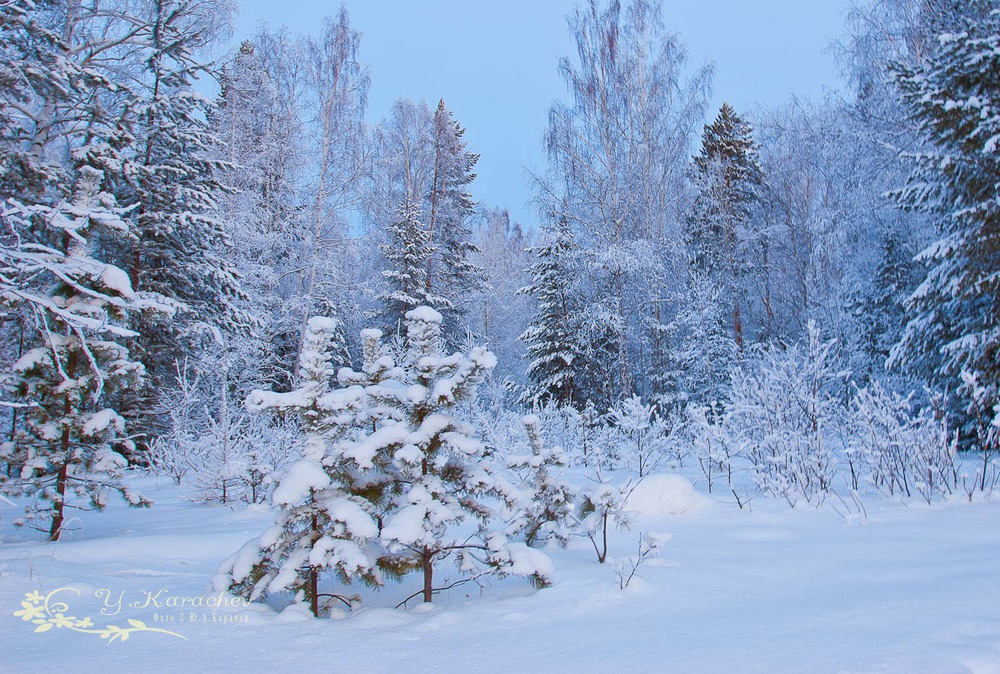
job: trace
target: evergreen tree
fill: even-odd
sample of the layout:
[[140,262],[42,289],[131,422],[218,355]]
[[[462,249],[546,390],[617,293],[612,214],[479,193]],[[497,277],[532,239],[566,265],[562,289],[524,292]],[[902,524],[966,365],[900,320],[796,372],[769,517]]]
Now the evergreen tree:
[[856,381],[863,382],[878,377],[883,380],[889,375],[882,371],[893,347],[901,338],[906,322],[905,300],[919,284],[923,273],[922,265],[914,260],[916,251],[911,250],[899,232],[889,231],[883,237],[881,254],[875,276],[864,291],[848,299],[859,333],[854,337],[866,356],[864,362],[869,366],[861,371],[851,368]]
[[572,230],[564,218],[548,233],[550,241],[531,250],[538,260],[528,269],[533,283],[517,291],[534,298],[537,308],[528,328],[518,338],[525,344],[529,362],[527,373],[530,383],[522,395],[522,402],[531,405],[543,405],[550,400],[561,406],[572,405],[585,399],[586,395],[578,380],[584,366],[577,321],[579,309],[574,276],[574,258],[576,247]]
[[419,206],[406,200],[399,205],[396,217],[387,231],[388,242],[380,249],[386,268],[381,274],[388,284],[388,289],[380,298],[383,305],[383,322],[390,333],[402,334],[405,313],[419,306],[426,305],[441,308],[451,308],[451,304],[446,298],[431,294],[427,279],[428,267],[436,249],[432,243],[430,233],[421,221]]
[[431,131],[433,146],[433,161],[430,187],[427,196],[428,228],[435,253],[427,260],[426,293],[447,297],[447,303],[438,306],[445,319],[445,335],[451,344],[459,337],[458,322],[466,311],[465,300],[483,287],[484,271],[473,262],[478,250],[472,241],[469,220],[473,213],[475,206],[467,187],[477,178],[474,169],[480,155],[468,151],[464,138],[465,130],[454,118],[441,98],[434,114]]
[[746,290],[744,282],[753,262],[752,247],[755,243],[750,235],[749,228],[752,208],[758,199],[763,177],[751,128],[729,105],[724,102],[715,121],[704,128],[701,151],[694,159],[694,181],[699,191],[687,226],[686,237],[691,259],[696,267],[706,274],[723,292],[732,305],[733,340],[741,351],[744,343],[742,310],[746,303]]
[[[193,0],[158,0],[152,7],[150,43],[146,74],[148,89],[134,91],[140,141],[131,171],[131,198],[139,204],[135,212],[137,238],[125,253],[133,288],[161,296],[178,310],[172,321],[144,318],[138,325],[140,355],[151,377],[150,393],[169,386],[175,362],[180,361],[198,345],[206,343],[214,331],[235,332],[257,326],[253,316],[247,313],[240,279],[229,255],[230,239],[217,215],[221,192],[219,161],[212,158],[218,140],[209,132],[207,114],[212,104],[193,90],[197,77],[213,75],[193,54],[213,39],[208,23],[200,21]],[[130,412],[148,421],[152,400],[136,399]]]
[[236,55],[220,72],[220,92],[215,105],[208,109],[210,132],[221,141],[211,148],[218,182],[230,188],[218,195],[218,215],[232,244],[225,252],[241,278],[245,296],[235,301],[241,312],[253,317],[256,329],[226,336],[224,348],[214,345],[214,361],[231,362],[235,378],[236,398],[244,398],[252,387],[283,376],[294,368],[281,366],[281,360],[291,360],[283,338],[287,329],[282,318],[292,298],[285,277],[292,266],[291,257],[296,236],[293,225],[296,200],[288,163],[294,121],[279,100],[279,92],[256,45],[245,40]]
[[[469,354],[456,353],[446,357],[442,352],[441,314],[426,306],[408,312],[406,353],[402,378],[393,384],[374,387],[370,394],[399,421],[383,424],[350,452],[362,462],[381,468],[388,501],[380,536],[389,553],[380,559],[380,566],[398,575],[411,570],[422,571],[423,587],[419,593],[425,602],[431,602],[434,592],[434,565],[453,555],[462,574],[473,578],[486,573],[529,575],[537,584],[546,584],[551,565],[546,557],[520,543],[511,543],[501,531],[490,529],[495,517],[488,497],[501,494],[483,443],[473,436],[474,427],[455,416],[461,404],[474,396],[477,384],[495,365],[495,357],[483,347],[474,347]],[[465,524],[469,520],[478,525],[474,535]]]
[[915,167],[905,187],[891,195],[901,207],[929,212],[935,217],[941,237],[918,256],[929,267],[928,275],[906,303],[911,317],[890,358],[892,364],[909,368],[944,388],[959,392],[964,410],[963,436],[985,450],[996,447],[998,437],[994,421],[1000,399],[1000,210],[996,177],[1000,171],[997,143],[1000,134],[1000,12],[995,9],[977,20],[961,17],[939,37],[939,49],[918,67],[898,67],[897,80],[903,99],[922,136],[932,145],[930,150],[910,157]]
[[298,389],[285,393],[254,391],[247,401],[248,409],[295,413],[304,433],[300,459],[291,465],[279,481],[270,498],[280,508],[273,527],[247,544],[223,566],[218,584],[250,599],[290,591],[301,594],[315,617],[320,615],[320,575],[331,570],[343,583],[358,579],[371,585],[381,582],[369,543],[378,535],[372,503],[350,491],[358,466],[338,450],[337,440],[352,439],[350,433],[360,422],[358,415],[362,413],[363,389],[357,385],[340,392],[330,391],[330,381],[334,374],[332,359],[338,332],[337,321],[315,316],[308,321],[300,357]]
[[133,449],[121,414],[106,404],[109,397],[125,389],[137,387],[143,376],[143,365],[132,360],[123,340],[136,334],[124,325],[128,313],[153,306],[135,294],[124,271],[94,258],[93,237],[125,237],[130,230],[112,196],[102,189],[103,171],[86,164],[79,168],[71,201],[55,206],[15,204],[7,218],[31,220],[37,231],[47,229],[58,244],[22,242],[18,248],[3,250],[3,265],[17,277],[36,279],[31,286],[15,284],[3,289],[4,304],[28,303],[34,309],[41,343],[13,363],[18,393],[27,404],[24,427],[4,449],[4,459],[15,478],[3,484],[4,491],[30,495],[35,501],[29,520],[47,519],[49,540],[58,540],[64,529],[67,507],[85,507],[73,501],[74,494],[96,509],[105,506],[110,491],[121,493],[131,505],[149,505],[119,480],[127,459],[121,453]]
[[692,267],[688,269],[688,282],[675,323],[677,338],[676,348],[671,353],[671,368],[667,371],[674,385],[671,397],[663,396],[659,402],[683,408],[687,403],[712,404],[721,403],[728,398],[730,373],[739,356],[736,343],[732,338],[729,305],[723,297],[723,291],[707,273]]
[[559,479],[568,464],[561,447],[547,447],[542,438],[539,416],[529,415],[521,418],[532,452],[529,456],[515,456],[507,458],[507,465],[522,477],[517,505],[517,516],[507,529],[508,535],[522,535],[527,545],[536,545],[554,537],[563,546],[569,539],[569,523],[575,507],[575,488]]

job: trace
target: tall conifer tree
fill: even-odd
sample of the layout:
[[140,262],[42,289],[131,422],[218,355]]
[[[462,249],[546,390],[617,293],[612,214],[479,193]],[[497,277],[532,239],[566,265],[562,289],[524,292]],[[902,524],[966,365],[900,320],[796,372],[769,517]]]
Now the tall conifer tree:
[[930,212],[936,219],[941,237],[918,256],[930,268],[927,277],[907,301],[911,317],[901,339],[890,356],[891,363],[912,368],[946,389],[959,392],[964,410],[966,439],[985,448],[997,446],[1000,396],[1000,203],[997,178],[1000,173],[1000,10],[993,9],[977,19],[962,16],[937,38],[941,47],[919,66],[897,68],[897,82],[912,119],[932,149],[909,157],[915,167],[905,187],[892,194],[901,207]]

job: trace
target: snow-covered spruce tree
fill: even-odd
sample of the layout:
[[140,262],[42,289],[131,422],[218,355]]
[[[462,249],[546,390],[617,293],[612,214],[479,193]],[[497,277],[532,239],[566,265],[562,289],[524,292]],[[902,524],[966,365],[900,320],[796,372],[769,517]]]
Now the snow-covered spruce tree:
[[747,289],[744,282],[752,263],[751,248],[754,243],[749,234],[751,211],[758,198],[763,179],[751,127],[725,102],[713,123],[704,128],[701,151],[694,159],[694,181],[699,191],[685,231],[691,262],[695,268],[703,272],[722,293],[731,310],[732,337],[738,349],[743,350],[744,340],[742,311],[746,304]]
[[2,218],[21,231],[45,232],[56,244],[21,242],[17,248],[3,250],[4,277],[33,279],[32,284],[5,284],[1,298],[5,306],[27,304],[34,310],[40,343],[13,364],[18,392],[27,405],[24,427],[4,449],[4,460],[15,476],[2,485],[4,491],[32,496],[35,501],[28,520],[48,519],[49,540],[58,540],[64,530],[67,507],[86,508],[72,498],[79,496],[91,507],[103,508],[111,491],[120,493],[130,505],[143,506],[149,503],[124,485],[120,478],[127,459],[118,451],[133,448],[120,413],[104,404],[107,398],[124,389],[137,387],[143,376],[143,366],[132,360],[122,340],[136,335],[124,325],[128,313],[155,306],[136,297],[124,271],[92,257],[94,236],[125,237],[130,230],[112,196],[101,190],[104,172],[86,164],[76,170],[76,184],[71,200],[54,207],[9,202]]
[[530,381],[522,396],[522,403],[533,405],[543,405],[551,401],[560,407],[582,402],[584,395],[576,382],[578,369],[583,367],[582,347],[576,342],[580,337],[578,327],[575,323],[579,309],[575,288],[574,269],[574,253],[576,249],[573,232],[566,220],[562,218],[547,234],[549,241],[531,250],[538,260],[528,269],[533,283],[521,289],[517,293],[531,296],[536,302],[536,311],[528,328],[517,338],[526,345],[528,363],[527,375]]
[[291,307],[288,272],[294,264],[290,259],[297,239],[292,223],[297,200],[290,179],[289,154],[294,151],[294,121],[256,45],[245,40],[237,53],[219,74],[220,90],[215,106],[207,110],[211,133],[221,141],[212,148],[218,182],[229,187],[219,195],[217,215],[232,242],[226,253],[241,278],[245,296],[236,300],[241,311],[253,315],[256,324],[253,330],[243,330],[213,340],[206,354],[192,363],[207,375],[227,380],[235,398],[242,401],[251,390],[286,376],[297,351],[290,353],[283,338],[288,329],[284,320]]
[[479,158],[478,154],[469,152],[464,137],[465,131],[441,99],[435,111],[432,124],[433,159],[430,188],[427,195],[428,228],[434,250],[427,263],[426,294],[444,296],[448,301],[439,305],[444,319],[443,332],[448,344],[456,344],[461,338],[459,322],[467,310],[466,303],[484,286],[484,271],[473,261],[478,249],[472,241],[469,221],[475,206],[467,187],[477,178],[474,168]]
[[[904,208],[929,212],[937,221],[940,238],[918,256],[930,268],[927,276],[906,303],[911,317],[889,360],[892,365],[909,368],[930,379],[937,387],[956,392],[963,408],[961,430],[965,443],[984,451],[996,450],[1000,441],[994,422],[1000,415],[1000,205],[996,177],[1000,171],[1000,25],[1000,10],[992,9],[977,20],[961,17],[938,36],[939,48],[920,65],[898,68],[895,77],[910,116],[931,149],[909,157],[915,167],[905,187],[891,195]],[[960,376],[970,374],[986,394],[976,398]],[[992,8],[996,3],[975,3]]]
[[532,451],[531,455],[507,457],[507,466],[521,477],[518,497],[514,506],[517,515],[507,530],[508,535],[521,535],[529,546],[553,538],[563,545],[568,541],[571,518],[574,510],[575,488],[560,479],[560,474],[568,465],[561,447],[546,447],[542,437],[539,416],[527,415],[521,419]]
[[386,268],[381,273],[389,288],[381,295],[380,300],[383,306],[382,321],[389,334],[402,334],[404,326],[404,318],[407,312],[419,306],[426,305],[442,308],[451,305],[447,298],[430,294],[427,281],[428,268],[436,248],[431,242],[431,234],[421,221],[419,206],[411,201],[405,201],[399,205],[395,218],[387,230],[388,241],[380,250]]
[[[459,571],[470,580],[488,572],[529,576],[537,585],[547,584],[552,565],[547,557],[521,543],[510,542],[501,531],[490,529],[494,515],[487,499],[502,487],[492,472],[485,445],[473,436],[473,427],[456,416],[461,404],[473,396],[478,383],[495,365],[494,355],[482,347],[446,356],[442,353],[441,314],[424,305],[407,313],[407,344],[402,378],[369,387],[369,397],[392,412],[396,422],[383,423],[363,441],[344,453],[364,467],[373,467],[383,473],[385,502],[380,538],[389,552],[378,560],[381,567],[396,575],[418,569],[423,575],[422,589],[418,593],[428,603],[441,588],[434,587],[434,565],[454,555]],[[464,524],[470,519],[478,526],[474,533]]]
[[[898,369],[892,373],[885,373],[885,364],[894,345],[900,341],[906,325],[905,302],[919,284],[924,272],[922,264],[915,259],[917,251],[907,240],[903,232],[890,231],[885,234],[881,243],[882,251],[874,277],[861,292],[849,296],[849,305],[857,330],[855,341],[861,348],[864,357],[863,361],[868,367],[853,372],[856,382],[867,383],[877,375],[879,380],[886,381],[892,374],[897,379],[904,379]],[[896,388],[903,390],[911,388],[903,382],[898,382]]]
[[[142,76],[143,86],[133,89],[137,144],[129,170],[130,186],[129,200],[139,204],[134,213],[136,238],[122,254],[135,289],[160,295],[179,310],[170,322],[144,316],[139,325],[138,353],[149,374],[152,387],[143,394],[149,396],[170,387],[175,363],[210,341],[213,330],[235,332],[258,324],[248,312],[240,278],[228,254],[230,240],[217,216],[218,199],[222,191],[220,161],[214,158],[218,141],[209,131],[207,113],[212,103],[196,92],[194,84],[199,77],[211,78],[214,73],[194,56],[214,39],[215,25],[200,13],[209,9],[190,0],[159,0],[150,6],[148,56]],[[154,401],[133,397],[130,413],[149,424]]]
[[661,404],[668,403],[682,410],[686,404],[709,405],[713,407],[728,399],[730,374],[739,357],[738,347],[732,336],[730,321],[731,312],[722,287],[706,272],[692,266],[687,271],[687,284],[681,295],[682,303],[672,327],[676,332],[676,347],[670,352],[671,378],[676,386],[670,398],[661,399]]
[[[381,583],[370,544],[378,535],[372,502],[351,492],[351,477],[357,475],[358,463],[335,449],[337,439],[350,438],[363,412],[364,388],[357,384],[336,392],[329,389],[334,370],[331,360],[338,326],[334,319],[315,317],[308,321],[299,362],[300,381],[298,389],[284,393],[254,391],[246,402],[249,409],[296,414],[303,431],[301,458],[288,468],[270,497],[279,509],[274,526],[223,563],[215,584],[251,599],[289,591],[308,603],[314,616],[321,615],[320,575],[330,570],[343,582],[358,580],[368,584]],[[331,598],[344,599],[332,593]]]

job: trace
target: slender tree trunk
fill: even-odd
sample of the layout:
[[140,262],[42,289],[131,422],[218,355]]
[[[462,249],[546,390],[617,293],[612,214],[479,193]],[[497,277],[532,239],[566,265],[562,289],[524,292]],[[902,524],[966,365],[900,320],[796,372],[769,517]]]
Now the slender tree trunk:
[[734,325],[734,340],[739,351],[742,352],[744,347],[743,326],[741,314],[741,308],[739,300],[735,300],[733,315]]
[[[435,151],[434,168],[430,196],[430,216],[428,224],[429,241],[432,246],[434,245],[435,228],[436,224],[438,207],[439,191],[440,156],[441,154],[440,141],[435,139]],[[429,296],[431,292],[434,255],[433,254],[428,257],[426,267],[425,290]],[[435,136],[437,132],[435,126]]]
[[[68,464],[64,461],[60,466],[57,474],[56,491],[56,496],[54,500],[54,507],[49,536],[49,541],[58,541],[61,535],[62,526],[64,519],[64,505],[66,490],[68,479]],[[64,452],[68,450],[69,442],[69,429],[63,431],[61,442]]]
[[310,570],[309,585],[310,605],[311,611],[314,617],[319,617],[319,604],[318,581],[318,571],[314,568]]
[[424,548],[422,554],[423,586],[423,601],[427,603],[432,603],[433,579],[433,552],[427,548]]
[[[60,450],[61,456],[59,468],[57,472],[56,491],[52,520],[49,535],[49,541],[56,541],[60,539],[64,517],[64,507],[68,481],[68,477],[70,446],[70,430],[68,427],[63,429],[60,440]],[[75,369],[77,357],[75,352],[71,351],[67,359],[66,372],[66,377],[71,380],[75,375]],[[73,410],[72,403],[68,392],[64,400],[64,416],[68,416]]]
[[[319,603],[318,580],[318,570],[313,566],[309,571],[309,586],[308,593],[310,601],[310,605],[311,611],[314,617],[319,617]],[[318,533],[319,526],[315,514],[312,518],[312,529],[314,533]]]

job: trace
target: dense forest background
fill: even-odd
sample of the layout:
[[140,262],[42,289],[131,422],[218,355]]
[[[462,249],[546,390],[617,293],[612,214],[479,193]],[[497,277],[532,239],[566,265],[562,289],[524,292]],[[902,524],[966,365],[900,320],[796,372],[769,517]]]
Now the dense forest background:
[[398,100],[379,124],[364,123],[369,76],[357,57],[361,40],[343,9],[309,37],[264,29],[218,62],[206,57],[227,40],[232,7],[217,0],[1,0],[0,9],[0,397],[4,418],[0,471],[5,491],[35,498],[29,520],[58,538],[70,491],[100,506],[115,489],[137,506],[146,502],[117,477],[127,464],[148,466],[199,485],[207,500],[264,501],[276,473],[294,454],[309,415],[251,413],[244,404],[253,391],[303,391],[310,324],[336,367],[361,367],[375,327],[397,363],[407,359],[406,313],[425,304],[440,314],[440,336],[448,352],[485,344],[497,357],[470,409],[489,447],[502,445],[503,415],[542,412],[546,428],[587,460],[615,462],[632,442],[639,476],[663,457],[695,452],[711,481],[729,480],[738,454],[753,466],[756,488],[808,499],[831,488],[834,453],[857,487],[865,461],[872,484],[889,491],[957,483],[959,476],[927,475],[928,458],[908,475],[892,433],[928,434],[928,452],[957,447],[986,457],[972,483],[997,481],[988,461],[1000,434],[1000,231],[997,142],[1000,135],[1000,18],[993,0],[875,0],[855,4],[835,48],[850,95],[762,110],[708,109],[713,71],[688,65],[683,45],[655,0],[583,1],[567,22],[577,51],[557,63],[566,91],[548,110],[547,169],[532,176],[538,222],[513,223],[501,204],[475,204],[470,192],[478,156],[445,101]]

